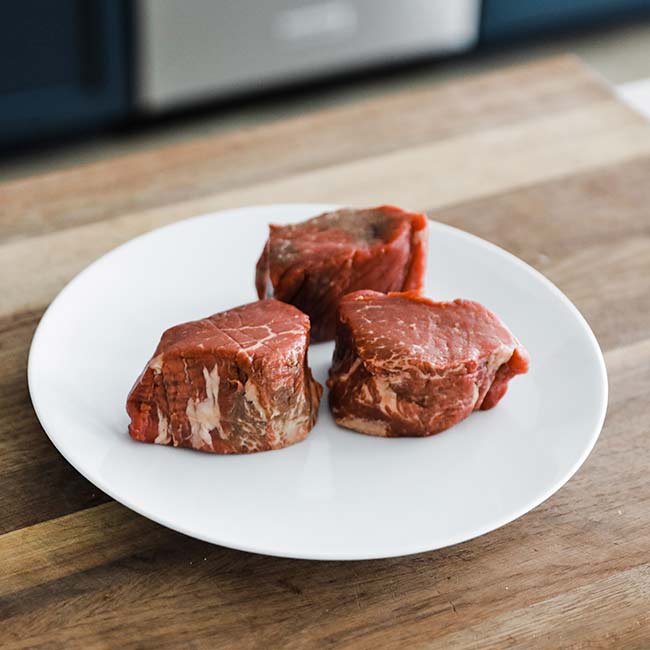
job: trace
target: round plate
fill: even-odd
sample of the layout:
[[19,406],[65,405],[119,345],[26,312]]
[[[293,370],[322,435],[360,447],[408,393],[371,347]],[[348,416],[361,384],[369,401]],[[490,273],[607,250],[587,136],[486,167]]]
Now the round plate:
[[[206,541],[252,552],[308,559],[364,559],[397,556],[445,547],[491,531],[528,512],[560,488],[582,464],[598,438],[606,410],[607,382],[603,355],[587,323],[566,297],[537,271],[498,247],[449,226],[430,222],[426,294],[437,299],[467,298],[477,300],[498,314],[528,349],[532,358],[529,374],[514,378],[501,404],[489,411],[476,413],[446,432],[424,439],[381,439],[338,428],[332,421],[324,394],[317,424],[306,441],[283,450],[239,456],[222,456],[135,442],[127,436],[126,395],[152,353],[164,328],[254,300],[254,267],[267,235],[267,224],[297,222],[334,207],[310,204],[249,207],[193,218],[150,232],[108,253],[77,276],[50,305],[35,334],[29,358],[29,385],[34,407],[47,434],[64,457],[91,482],[124,505],[161,524]],[[310,346],[310,363],[317,379],[324,384],[333,347],[328,343]]]

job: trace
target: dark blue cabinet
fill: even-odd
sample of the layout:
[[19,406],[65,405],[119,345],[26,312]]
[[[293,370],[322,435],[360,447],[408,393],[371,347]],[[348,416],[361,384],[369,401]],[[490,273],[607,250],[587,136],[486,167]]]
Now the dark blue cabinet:
[[2,4],[0,25],[0,146],[5,147],[46,137],[95,128],[114,122],[127,114],[129,109],[129,37],[128,2],[119,0],[22,0]]
[[483,0],[482,7],[481,41],[487,43],[501,42],[514,38],[524,38],[547,31],[558,31],[588,24],[601,23],[605,20],[619,18],[628,15],[637,15],[641,12],[650,10],[650,0]]

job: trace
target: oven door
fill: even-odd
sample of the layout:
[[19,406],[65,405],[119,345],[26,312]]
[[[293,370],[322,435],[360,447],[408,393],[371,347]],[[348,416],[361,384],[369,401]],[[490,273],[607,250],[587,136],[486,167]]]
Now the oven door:
[[398,62],[409,58],[452,52],[470,48],[477,39],[480,19],[480,0],[263,0],[242,0],[223,2],[208,0],[139,0],[137,4],[138,72],[137,100],[141,108],[156,111],[239,92],[250,92],[275,85],[316,78],[323,75],[383,63]]

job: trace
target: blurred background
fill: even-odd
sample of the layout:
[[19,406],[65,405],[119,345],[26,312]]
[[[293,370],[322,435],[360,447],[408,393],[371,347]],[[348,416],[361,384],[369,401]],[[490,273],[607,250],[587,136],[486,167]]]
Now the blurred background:
[[565,51],[577,53],[641,111],[650,105],[650,0],[71,0],[25,0],[4,3],[0,28],[0,181],[158,145],[261,123],[412,86],[427,85],[465,74]]

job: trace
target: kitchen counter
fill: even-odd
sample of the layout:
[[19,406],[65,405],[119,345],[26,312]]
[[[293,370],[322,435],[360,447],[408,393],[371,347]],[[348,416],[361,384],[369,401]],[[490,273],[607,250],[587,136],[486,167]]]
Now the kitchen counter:
[[156,122],[139,129],[104,133],[57,148],[46,148],[0,159],[0,181],[57,170],[63,167],[102,160],[173,143],[190,142],[195,139],[277,121],[359,101],[448,82],[468,74],[483,74],[504,66],[536,61],[542,58],[567,52],[574,53],[613,87],[650,77],[650,22],[639,19],[636,23],[617,23],[597,29],[520,42],[513,46],[479,51],[460,57],[421,63],[386,73],[381,70],[346,81],[316,86],[291,93],[268,93],[260,97],[223,106],[205,107],[194,113]]
[[[0,185],[0,645],[4,648],[355,648],[638,648],[650,647],[650,252],[650,124],[621,103],[585,65],[569,55],[398,93],[239,131],[214,135]],[[499,244],[541,270],[571,298],[590,323],[605,353],[610,383],[610,407],[601,437],[585,464],[565,487],[530,513],[499,530],[457,546],[403,558],[361,562],[309,562],[252,555],[196,541],[152,523],[108,498],[71,468],[50,443],[31,408],[26,383],[27,354],[32,334],[47,304],[78,271],[108,249],[156,226],[216,209],[258,203],[305,201],[362,204],[399,203]]]

